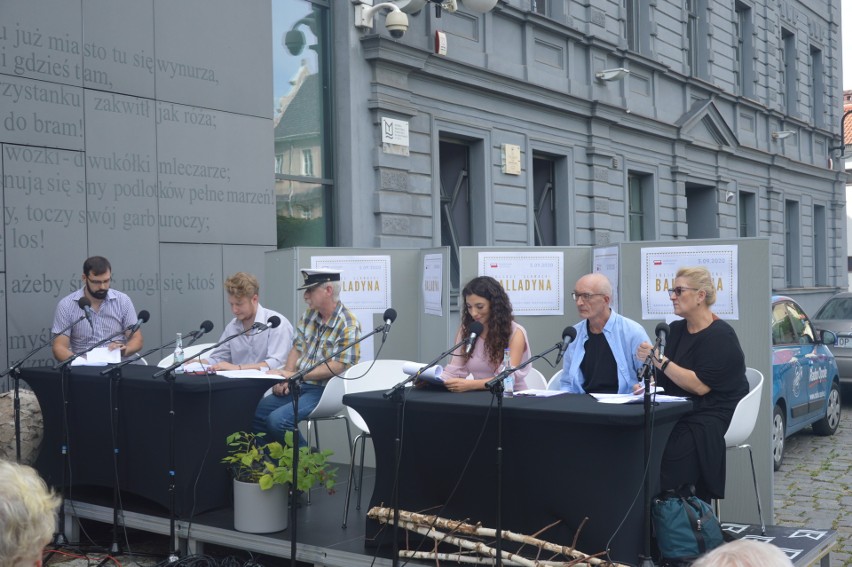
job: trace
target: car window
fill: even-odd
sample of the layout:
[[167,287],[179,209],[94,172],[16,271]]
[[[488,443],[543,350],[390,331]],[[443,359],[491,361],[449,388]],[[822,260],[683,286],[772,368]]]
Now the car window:
[[816,320],[839,320],[852,319],[852,297],[837,297],[831,299],[821,307],[814,317]]
[[796,335],[784,304],[775,304],[772,310],[772,335],[773,345],[793,344],[797,342]]
[[807,315],[795,304],[787,302],[786,307],[795,333],[799,344],[813,344],[816,342],[813,330]]

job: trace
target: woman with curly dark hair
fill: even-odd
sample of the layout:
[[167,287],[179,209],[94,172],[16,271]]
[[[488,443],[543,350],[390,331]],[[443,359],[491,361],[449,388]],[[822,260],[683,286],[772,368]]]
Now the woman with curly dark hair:
[[[454,354],[449,365],[444,369],[443,376],[446,388],[454,392],[485,390],[485,383],[494,377],[501,369],[505,349],[509,349],[511,366],[516,367],[531,356],[529,343],[525,329],[514,321],[510,299],[500,283],[492,277],[482,276],[473,279],[461,290],[464,303],[461,319],[461,325],[456,338],[457,343],[470,334],[470,326],[477,320],[484,328],[471,353],[458,352]],[[526,389],[525,378],[531,366],[515,371],[515,391]]]

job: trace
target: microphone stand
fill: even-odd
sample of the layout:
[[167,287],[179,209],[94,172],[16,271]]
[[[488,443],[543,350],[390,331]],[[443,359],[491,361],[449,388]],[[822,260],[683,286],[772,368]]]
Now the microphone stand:
[[[159,378],[163,376],[169,387],[169,482],[168,486],[169,494],[169,537],[170,545],[175,545],[174,549],[170,551],[168,558],[168,564],[176,563],[179,558],[179,550],[176,543],[176,497],[175,430],[174,385],[176,378],[175,369],[182,365],[182,360],[158,371],[153,374],[152,378]],[[195,356],[199,356],[253,330],[265,331],[270,327],[260,328],[253,325],[247,329],[230,336],[200,352]]]
[[496,455],[496,513],[495,530],[497,535],[495,543],[495,567],[502,567],[502,449],[502,416],[504,385],[504,380],[511,374],[527,366],[533,362],[544,357],[552,351],[562,348],[562,343],[558,343],[549,349],[538,355],[531,357],[516,367],[506,368],[485,384],[486,389],[490,390],[497,400],[497,432]]
[[396,435],[394,443],[394,476],[392,494],[393,520],[392,545],[392,567],[398,567],[399,555],[399,544],[398,540],[399,524],[399,475],[401,458],[402,418],[402,409],[404,394],[404,387],[409,383],[415,380],[427,370],[435,366],[444,358],[452,353],[458,348],[469,343],[470,339],[465,338],[421,368],[414,374],[401,381],[383,394],[384,399],[392,399],[396,404]]
[[52,343],[56,337],[63,334],[75,325],[85,319],[85,315],[83,315],[60,331],[59,333],[51,333],[50,339],[32,350],[21,359],[10,366],[7,370],[0,374],[0,378],[13,374],[14,382],[14,394],[13,401],[14,420],[16,443],[16,462],[21,463],[21,442],[20,419],[20,398],[19,393],[20,369],[24,362],[46,346]]
[[[367,334],[362,336],[352,343],[339,349],[327,357],[307,368],[296,372],[288,378],[282,378],[279,382],[288,382],[294,410],[293,441],[293,453],[292,460],[293,476],[291,488],[295,500],[297,486],[299,459],[299,453],[298,440],[300,436],[298,425],[298,413],[301,385],[304,381],[304,376],[316,368],[326,363],[334,357],[360,343],[370,337],[385,329],[384,323]],[[297,550],[297,501],[291,502],[290,518],[291,529],[291,563],[293,567],[297,566],[296,554]]]
[[650,419],[652,403],[651,382],[653,353],[659,346],[659,336],[656,342],[645,362],[636,375],[639,381],[644,383],[643,405],[644,411],[644,445],[643,449],[644,465],[644,514],[643,554],[640,558],[640,567],[655,567],[651,554],[651,502],[649,469],[651,440]]

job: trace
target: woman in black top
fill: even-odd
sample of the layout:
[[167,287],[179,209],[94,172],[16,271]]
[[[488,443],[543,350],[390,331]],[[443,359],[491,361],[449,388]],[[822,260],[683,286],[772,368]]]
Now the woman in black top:
[[[668,290],[675,314],[684,319],[672,322],[664,356],[654,353],[653,362],[657,370],[657,384],[665,389],[666,394],[691,397],[694,409],[679,420],[667,442],[661,465],[660,491],[679,488],[684,485],[694,485],[697,496],[708,502],[714,498],[723,498],[726,478],[724,437],[738,402],[748,393],[744,355],[733,328],[709,310],[716,298],[716,288],[708,269],[699,267],[679,269],[672,289]],[[640,359],[645,360],[651,352],[652,344],[642,343],[637,352]]]

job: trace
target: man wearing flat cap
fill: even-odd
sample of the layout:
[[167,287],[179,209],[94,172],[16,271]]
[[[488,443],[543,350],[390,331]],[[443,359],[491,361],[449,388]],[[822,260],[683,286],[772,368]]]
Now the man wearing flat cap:
[[[357,341],[360,335],[360,326],[356,318],[339,300],[341,286],[339,270],[308,269],[301,272],[305,283],[297,289],[304,290],[304,299],[308,308],[297,323],[293,343],[284,368],[269,372],[288,378],[297,372],[305,370]],[[272,389],[272,395],[264,397],[257,406],[253,422],[253,432],[265,432],[268,440],[284,443],[284,434],[293,429],[295,422],[303,420],[316,408],[328,379],[336,375],[342,375],[347,368],[357,363],[360,356],[360,345],[355,344],[304,375],[299,402],[299,416],[295,419],[289,382],[278,382]],[[306,444],[301,435],[298,442],[301,447]]]

